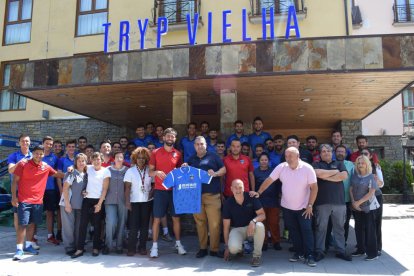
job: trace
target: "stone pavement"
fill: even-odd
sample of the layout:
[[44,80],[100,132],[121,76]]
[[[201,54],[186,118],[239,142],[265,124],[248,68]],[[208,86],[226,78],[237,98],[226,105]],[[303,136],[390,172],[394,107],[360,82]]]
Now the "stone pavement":
[[[208,274],[225,275],[265,275],[276,274],[299,275],[311,275],[322,273],[326,275],[414,275],[414,234],[412,230],[414,226],[414,205],[402,205],[386,204],[384,208],[383,235],[383,254],[378,260],[367,262],[361,257],[354,258],[352,262],[346,262],[335,258],[333,250],[329,252],[327,257],[318,263],[317,267],[311,268],[300,262],[291,264],[288,259],[292,254],[287,250],[290,245],[286,242],[282,243],[283,251],[275,251],[271,249],[263,253],[263,263],[261,267],[253,268],[249,266],[250,254],[226,263],[221,259],[209,256],[202,259],[196,259],[195,254],[198,249],[197,237],[193,236],[186,236],[181,240],[189,253],[185,256],[179,256],[174,252],[173,243],[160,242],[160,257],[156,259],[140,256],[128,257],[124,255],[113,254],[106,256],[91,257],[90,244],[84,256],[74,260],[63,254],[63,246],[56,246],[46,243],[46,233],[44,229],[40,229],[40,256],[26,256],[22,261],[16,262],[11,260],[15,250],[15,234],[12,227],[0,227],[0,275],[85,275],[132,274],[175,275],[181,276],[190,274],[203,275]],[[347,249],[350,253],[354,249],[355,241],[354,231],[351,230]]]

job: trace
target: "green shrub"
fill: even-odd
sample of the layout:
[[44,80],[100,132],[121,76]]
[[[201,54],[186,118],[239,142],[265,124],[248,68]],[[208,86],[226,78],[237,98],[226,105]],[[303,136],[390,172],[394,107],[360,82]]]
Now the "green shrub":
[[[398,161],[392,162],[385,160],[381,160],[380,163],[384,178],[384,186],[382,189],[383,193],[389,194],[398,193],[403,193],[403,161]],[[410,191],[411,185],[414,181],[414,179],[410,164],[409,165],[407,161],[406,167],[407,190]]]

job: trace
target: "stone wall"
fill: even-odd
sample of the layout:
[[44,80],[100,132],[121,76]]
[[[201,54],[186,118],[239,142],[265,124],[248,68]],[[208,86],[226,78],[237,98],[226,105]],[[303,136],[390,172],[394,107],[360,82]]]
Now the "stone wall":
[[[112,141],[117,141],[122,136],[126,136],[131,138],[135,137],[134,131],[124,127],[120,127],[100,121],[92,119],[79,119],[77,120],[51,120],[16,122],[12,122],[0,123],[0,134],[14,136],[18,136],[22,133],[26,133],[30,136],[32,140],[42,140],[43,137],[47,135],[52,136],[55,140],[60,139],[64,144],[67,139],[76,139],[80,136],[84,136],[88,138],[88,143],[98,147],[101,141],[108,138]],[[0,159],[2,159],[15,150],[10,148],[0,147]]]

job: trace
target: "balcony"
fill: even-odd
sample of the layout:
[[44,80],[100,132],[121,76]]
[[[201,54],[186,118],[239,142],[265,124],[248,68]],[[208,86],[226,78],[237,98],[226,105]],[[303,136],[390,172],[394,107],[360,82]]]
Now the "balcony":
[[358,29],[358,28],[362,27],[363,22],[359,6],[352,6],[352,24],[354,29]]
[[270,19],[270,8],[274,7],[274,12],[273,17],[274,15],[275,22],[282,21],[286,21],[288,14],[289,6],[294,5],[296,10],[298,20],[302,20],[306,17],[307,9],[304,5],[304,0],[250,0],[250,6],[249,21],[253,24],[262,24],[262,9],[265,8],[267,13],[265,18]]
[[409,5],[408,0],[406,4],[401,4],[397,5],[397,1],[393,7],[394,17],[394,21],[393,25],[395,26],[401,25],[405,26],[406,25],[414,25],[414,4],[410,4]]
[[[153,17],[152,27],[157,26],[159,17],[166,17],[168,20],[169,31],[180,30],[187,30],[187,14],[190,14],[193,23],[195,13],[200,14],[201,0],[154,0]],[[203,24],[201,16],[200,15],[198,25],[197,27],[200,28]]]

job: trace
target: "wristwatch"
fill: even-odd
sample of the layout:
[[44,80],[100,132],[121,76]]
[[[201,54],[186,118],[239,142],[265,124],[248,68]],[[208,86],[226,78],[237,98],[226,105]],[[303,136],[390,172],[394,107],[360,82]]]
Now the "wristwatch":
[[308,204],[308,208],[312,208],[313,206],[313,204]]
[[255,225],[257,222],[257,220],[256,219],[252,219],[252,221]]

